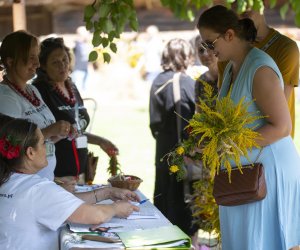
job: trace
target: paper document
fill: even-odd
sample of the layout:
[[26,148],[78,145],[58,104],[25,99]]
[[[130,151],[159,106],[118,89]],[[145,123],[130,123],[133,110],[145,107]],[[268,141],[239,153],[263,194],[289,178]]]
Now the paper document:
[[140,211],[136,212],[135,210],[129,217],[127,217],[128,220],[141,219],[159,219],[159,216],[154,209],[150,207],[146,207],[140,206]]

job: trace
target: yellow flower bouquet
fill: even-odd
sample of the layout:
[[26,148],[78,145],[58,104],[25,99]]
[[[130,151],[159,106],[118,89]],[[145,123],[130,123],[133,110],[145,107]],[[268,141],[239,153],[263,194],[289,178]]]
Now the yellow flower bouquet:
[[193,201],[191,205],[195,219],[205,231],[219,233],[218,208],[212,195],[213,181],[214,177],[219,171],[221,166],[225,167],[228,172],[228,177],[230,181],[231,167],[233,163],[241,170],[242,165],[240,159],[241,156],[248,158],[248,151],[255,147],[260,148],[256,141],[260,136],[253,125],[256,120],[263,117],[253,112],[248,112],[248,107],[253,102],[246,102],[243,97],[236,105],[230,97],[230,90],[228,95],[219,99],[213,95],[213,87],[206,82],[199,80],[204,86],[204,97],[199,100],[199,105],[200,112],[195,114],[191,120],[189,120],[186,129],[189,134],[189,138],[185,140],[167,155],[170,173],[175,174],[178,180],[184,179],[186,173],[185,162],[185,156],[195,161],[202,161],[203,167],[210,177],[201,179],[194,184],[194,190]]

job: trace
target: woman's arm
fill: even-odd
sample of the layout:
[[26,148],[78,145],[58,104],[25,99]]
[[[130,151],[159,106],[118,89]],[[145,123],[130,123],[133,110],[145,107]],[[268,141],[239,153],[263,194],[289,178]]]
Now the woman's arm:
[[100,146],[100,148],[110,156],[115,155],[119,154],[117,153],[119,152],[117,147],[110,141],[102,137],[86,132],[84,134],[86,135],[88,139],[88,143]]
[[291,130],[292,126],[290,115],[286,99],[285,98],[284,91],[280,85],[280,81],[276,73],[269,67],[260,67],[256,72],[254,77],[253,90],[253,96],[258,106],[262,113],[266,118],[267,123],[256,131],[262,134],[262,139],[258,140],[259,145],[264,146],[268,145],[280,139],[289,135]]
[[60,120],[41,130],[45,138],[46,139],[50,139],[54,142],[60,141],[59,140],[67,137],[70,132],[71,126],[71,124],[70,123],[66,121]]
[[122,201],[107,205],[95,205],[83,204],[78,208],[72,214],[68,219],[68,221],[75,223],[88,224],[100,224],[109,221],[112,217],[116,216],[121,218],[125,218],[129,216],[133,211],[139,211],[139,208],[126,201]]
[[74,195],[89,204],[95,204],[95,203],[106,199],[117,200],[124,200],[129,201],[127,200],[136,201],[140,201],[139,197],[136,193],[126,189],[115,188],[113,187],[109,187],[107,188],[103,188],[97,189],[93,191],[87,192],[78,193],[74,193]]

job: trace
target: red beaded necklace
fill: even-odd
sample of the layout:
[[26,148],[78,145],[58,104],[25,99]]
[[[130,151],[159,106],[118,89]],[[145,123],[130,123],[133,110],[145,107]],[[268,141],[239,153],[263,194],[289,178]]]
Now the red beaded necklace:
[[58,86],[57,84],[54,89],[56,92],[68,105],[73,106],[75,105],[76,101],[73,91],[70,85],[68,84],[65,85],[69,95],[69,98],[66,96]]
[[13,84],[5,75],[3,78],[8,84],[11,88],[17,92],[26,99],[34,106],[39,106],[41,102],[41,100],[36,96],[35,92],[31,89],[31,92],[32,96],[27,92],[22,90],[20,87],[15,84]]

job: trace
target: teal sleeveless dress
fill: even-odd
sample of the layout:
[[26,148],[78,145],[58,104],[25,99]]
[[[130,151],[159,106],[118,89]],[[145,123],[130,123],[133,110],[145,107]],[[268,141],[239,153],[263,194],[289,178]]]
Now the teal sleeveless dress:
[[[265,174],[267,189],[267,195],[264,200],[244,205],[229,207],[219,206],[221,228],[222,250],[284,250],[300,244],[300,158],[291,136],[287,136],[269,145],[264,147],[259,159],[264,165]],[[235,81],[232,90],[231,97],[236,104],[245,95],[245,101],[253,100],[252,93],[253,78],[257,69],[263,66],[267,66],[273,69],[277,74],[281,81],[283,88],[283,83],[280,71],[274,61],[264,52],[256,48],[252,48],[246,57]],[[225,69],[224,78],[219,96],[222,97],[228,93],[228,89],[230,85],[231,73],[231,64],[229,63]],[[254,161],[259,153],[260,149],[255,149],[249,154],[251,160]],[[255,111],[260,112],[254,101],[247,111],[251,112]],[[266,121],[261,119],[255,124],[259,127],[264,125]],[[242,164],[246,164],[249,162],[242,156]]]

